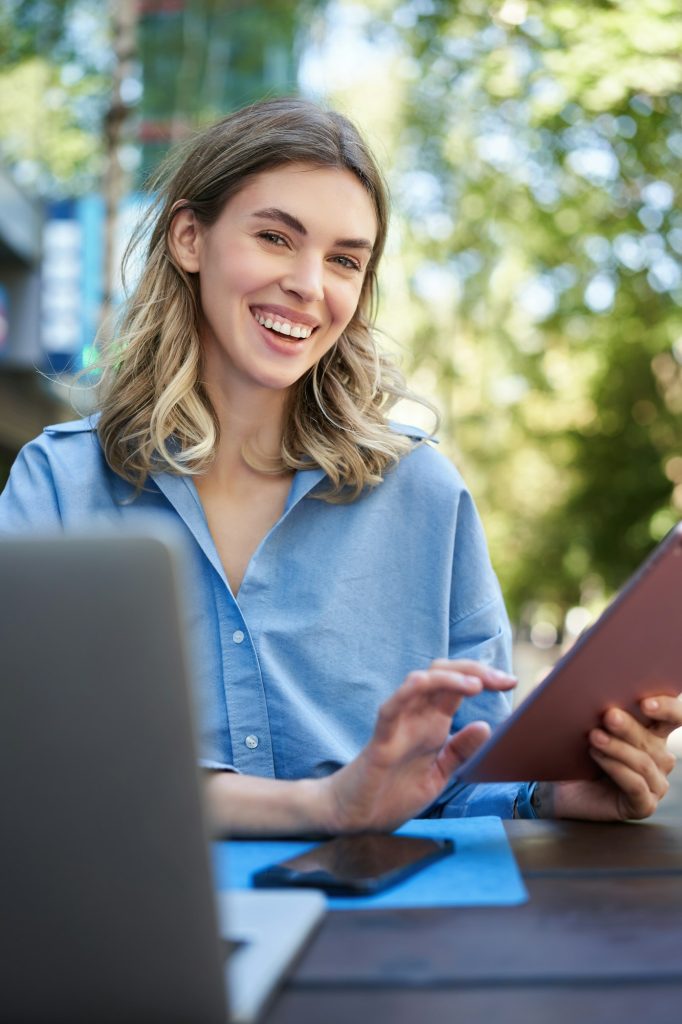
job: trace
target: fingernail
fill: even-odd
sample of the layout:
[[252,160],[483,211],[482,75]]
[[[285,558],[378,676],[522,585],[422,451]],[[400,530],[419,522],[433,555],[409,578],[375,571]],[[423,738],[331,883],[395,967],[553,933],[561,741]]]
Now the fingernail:
[[645,710],[650,711],[656,711],[659,707],[659,702],[655,699],[648,699],[644,702]]
[[620,712],[612,710],[609,714],[608,719],[609,723],[613,726],[617,727],[621,725],[623,720]]
[[512,674],[495,668],[491,668],[490,671],[493,676],[498,679],[503,680],[512,680],[516,681],[516,677]]
[[595,730],[593,733],[591,738],[593,743],[599,746],[607,746],[610,741],[609,735],[599,730]]

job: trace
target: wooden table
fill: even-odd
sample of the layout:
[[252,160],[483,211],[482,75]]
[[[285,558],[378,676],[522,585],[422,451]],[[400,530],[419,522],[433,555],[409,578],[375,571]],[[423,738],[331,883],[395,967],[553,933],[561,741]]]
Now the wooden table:
[[331,913],[266,1018],[267,1024],[447,1024],[482,1021],[488,1024],[587,1024],[607,1022],[682,1022],[682,777],[677,776],[674,796],[649,823],[616,825],[539,821],[507,821],[507,832],[531,898],[520,907],[448,908],[401,911],[346,911]]

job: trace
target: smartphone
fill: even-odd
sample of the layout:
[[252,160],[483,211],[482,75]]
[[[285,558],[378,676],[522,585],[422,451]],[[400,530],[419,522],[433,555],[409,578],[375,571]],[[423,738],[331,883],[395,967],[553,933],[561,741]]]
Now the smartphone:
[[321,844],[297,856],[272,865],[255,873],[252,880],[255,887],[301,886],[321,889],[332,895],[367,895],[376,893],[396,884],[428,865],[455,852],[452,840],[389,834],[361,834],[336,838]]

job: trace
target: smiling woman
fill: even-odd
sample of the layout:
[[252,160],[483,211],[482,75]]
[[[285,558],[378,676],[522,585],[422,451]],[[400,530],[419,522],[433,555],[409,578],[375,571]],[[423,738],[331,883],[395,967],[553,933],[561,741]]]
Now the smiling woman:
[[644,817],[665,793],[672,760],[664,740],[682,720],[682,703],[663,697],[644,707],[644,724],[613,708],[590,737],[592,755],[604,773],[600,782],[523,785],[447,786],[451,775],[508,712],[509,627],[476,510],[459,474],[418,429],[388,420],[391,406],[408,391],[397,369],[379,352],[373,329],[377,266],[384,247],[389,210],[380,172],[355,128],[347,119],[299,99],[268,101],[233,114],[204,131],[161,172],[149,224],[142,224],[135,243],[147,241],[142,275],[101,365],[100,416],[47,429],[20,453],[0,502],[0,532],[83,527],[103,518],[115,524],[145,513],[172,517],[187,539],[194,585],[190,612],[197,666],[201,751],[210,811],[217,830],[241,834],[333,833],[391,829],[414,815],[545,813],[596,818]]
[[[326,355],[349,325],[357,308],[378,225],[369,193],[350,171],[294,163],[258,175],[227,203],[217,221],[206,229],[189,208],[178,209],[171,229],[170,242],[175,259],[185,272],[198,274],[202,316],[200,334],[207,385],[214,409],[224,404],[233,409],[244,401],[251,403],[259,389],[266,388],[276,392],[271,401],[283,404],[288,390]],[[344,232],[352,231],[357,237],[344,240]]]
[[[342,117],[299,99],[261,103],[225,118],[204,131],[163,168],[152,186],[157,198],[131,244],[129,255],[149,238],[143,275],[128,307],[105,370],[98,432],[110,466],[139,487],[159,458],[175,472],[201,473],[215,462],[225,432],[225,416],[247,407],[271,423],[279,410],[278,438],[261,428],[242,438],[242,456],[262,471],[293,471],[313,462],[326,470],[336,500],[348,500],[381,479],[385,469],[409,449],[409,441],[389,429],[385,416],[393,402],[408,393],[399,372],[378,352],[371,329],[376,297],[376,268],[386,242],[388,198],[380,171],[353,125]],[[207,398],[203,402],[193,379],[200,365]],[[247,388],[250,373],[263,374],[260,387]],[[299,344],[282,341],[297,335]]]

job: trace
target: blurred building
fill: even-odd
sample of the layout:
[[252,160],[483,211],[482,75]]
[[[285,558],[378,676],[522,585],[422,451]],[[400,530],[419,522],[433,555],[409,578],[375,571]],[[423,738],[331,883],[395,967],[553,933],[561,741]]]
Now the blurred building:
[[53,384],[35,371],[45,371],[45,357],[41,335],[41,288],[42,234],[44,215],[41,202],[28,200],[0,167],[0,484],[18,448],[38,433],[46,423],[68,418],[68,408]]
[[[7,175],[0,171],[0,489],[17,450],[46,424],[78,416],[69,405],[69,378],[91,362],[106,290],[115,309],[122,297],[121,281],[115,270],[111,281],[105,269],[105,236],[113,239],[112,269],[119,267],[126,241],[146,202],[136,190],[122,197],[111,235],[107,198],[100,193],[43,203],[27,199]],[[136,7],[134,53],[119,54],[128,69],[121,84],[121,97],[131,119],[118,152],[133,191],[146,180],[170,147],[198,126],[263,96],[296,92],[300,52],[314,12],[323,0],[183,0],[141,0]]]
[[141,144],[140,181],[156,167],[171,145],[184,137],[199,124],[208,122],[264,96],[296,91],[298,67],[303,40],[314,12],[322,0],[219,0],[142,0],[139,6],[138,41],[142,81],[142,92],[138,112],[138,138]]

